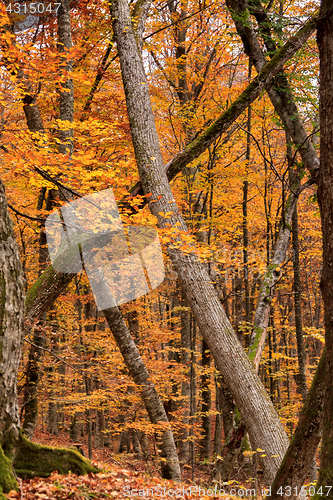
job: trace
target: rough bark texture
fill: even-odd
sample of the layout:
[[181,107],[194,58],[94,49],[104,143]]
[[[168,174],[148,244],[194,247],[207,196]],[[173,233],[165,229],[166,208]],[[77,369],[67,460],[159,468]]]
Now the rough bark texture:
[[118,307],[114,307],[103,311],[110,328],[127,366],[131,376],[139,388],[140,394],[150,419],[153,424],[161,424],[164,430],[159,433],[159,440],[158,447],[161,460],[161,468],[163,477],[167,479],[179,480],[181,475],[177,452],[173,436],[168,419],[163,405],[147,370],[143,362],[136,345],[126,325],[122,315]]
[[[198,325],[216,362],[218,368],[234,395],[236,403],[243,417],[251,438],[252,444],[265,450],[267,456],[262,458],[266,482],[271,483],[281,462],[288,445],[288,439],[271,401],[240,344],[224,311],[206,270],[193,253],[185,254],[177,249],[177,238],[169,247],[169,252]],[[145,193],[152,192],[152,201],[150,207],[152,213],[158,217],[160,227],[165,227],[167,223],[174,225],[178,222],[181,230],[187,230],[169,186],[162,159],[151,106],[147,82],[141,58],[139,54],[131,24],[128,3],[124,0],[112,1],[110,7],[113,20],[113,25],[121,66],[133,143],[142,185]],[[165,219],[160,213],[174,212],[170,219]]]
[[[318,199],[320,208],[323,240],[323,263],[321,283],[321,288],[324,305],[325,338],[327,365],[327,374],[326,378],[327,390],[324,412],[324,423],[321,454],[321,461],[318,486],[333,485],[333,428],[332,424],[333,406],[333,385],[332,381],[333,361],[333,122],[332,118],[333,114],[333,8],[331,0],[322,0],[321,5],[320,20],[318,26],[317,38],[320,57],[320,127],[321,131],[320,142],[321,157],[318,184]],[[332,491],[329,498],[333,497]]]
[[22,332],[24,309],[24,276],[20,261],[18,250],[13,231],[12,223],[8,213],[4,187],[0,179],[0,296],[0,401],[7,403],[0,406],[0,444],[4,445],[7,439],[7,434],[16,433],[19,426],[16,386],[16,378],[21,355]]
[[44,313],[51,308],[56,299],[63,293],[64,293],[67,287],[75,275],[56,272],[51,265],[50,265],[27,292],[26,305],[26,318],[32,320],[41,319]]
[[[301,412],[298,424],[280,468],[277,473],[274,481],[272,485],[270,500],[277,500],[283,498],[287,498],[277,493],[282,486],[282,492],[289,491],[284,488],[291,486],[291,494],[288,498],[291,500],[296,499],[295,491],[299,491],[307,477],[316,451],[321,438],[324,413],[324,404],[326,393],[326,381],[328,376],[326,359],[324,350],[319,363],[306,400]],[[324,490],[326,495],[327,490]]]
[[17,376],[21,355],[21,347],[23,336],[24,298],[24,278],[17,246],[13,232],[12,223],[8,213],[4,188],[0,179],[0,402],[0,498],[3,497],[2,492],[6,493],[13,489],[17,489],[17,484],[13,469],[13,464],[17,475],[21,474],[25,477],[37,475],[49,475],[56,469],[67,473],[75,468],[78,473],[99,472],[78,454],[69,450],[58,450],[36,445],[28,441],[22,434],[20,427],[17,398]]
[[15,443],[19,436],[19,424],[17,393],[17,376],[21,355],[24,307],[24,277],[17,246],[13,231],[12,222],[8,213],[4,187],[0,179],[0,402],[0,461],[4,467],[0,473],[0,491],[8,491],[8,487],[16,483],[10,464],[5,457],[11,459],[15,451]]

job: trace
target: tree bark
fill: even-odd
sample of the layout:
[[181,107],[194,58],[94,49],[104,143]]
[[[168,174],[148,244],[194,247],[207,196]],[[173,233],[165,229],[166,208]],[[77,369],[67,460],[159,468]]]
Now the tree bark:
[[[16,242],[14,237],[12,223],[8,213],[4,188],[0,179],[0,398],[1,402],[0,409],[0,497],[4,498],[2,492],[8,493],[11,489],[18,489],[16,478],[13,471],[13,463],[18,476],[23,471],[28,472],[34,468],[39,473],[50,474],[55,469],[64,471],[93,472],[97,470],[86,461],[78,458],[76,453],[69,450],[54,450],[50,448],[35,445],[22,436],[19,419],[17,396],[17,376],[21,355],[21,348],[23,336],[24,301],[24,278]],[[62,455],[62,461],[59,465],[59,459]],[[40,459],[42,454],[45,459]]]
[[[333,109],[333,7],[330,0],[322,0],[317,35],[320,58],[320,149],[321,153],[320,162],[320,169],[318,181],[318,199],[321,217],[323,241],[323,262],[321,282],[321,288],[324,306],[325,341],[327,365],[326,384],[326,396],[324,408],[324,422],[321,452],[321,460],[318,483],[316,489],[321,486],[333,485],[333,428],[332,424],[333,406],[333,385],[332,381],[333,359],[333,145],[333,123],[332,119]],[[333,498],[332,491],[328,497]]]
[[[324,415],[324,403],[326,396],[326,382],[330,375],[327,370],[326,355],[325,349],[321,357],[306,400],[301,412],[298,424],[291,441],[285,456],[272,485],[270,500],[277,500],[283,498],[278,492],[281,486],[284,493],[286,487],[291,487],[291,494],[287,497],[291,500],[296,500],[297,496],[294,492],[299,491],[307,477],[316,451],[321,438]],[[324,490],[326,495],[327,490]]]
[[[73,83],[71,73],[73,69],[73,60],[68,58],[68,53],[72,46],[71,23],[69,4],[69,0],[62,0],[58,10],[58,50],[60,57],[60,74],[65,72],[68,76],[64,83],[59,84],[58,93],[59,91],[59,114],[60,120],[72,123],[74,116],[74,96]],[[69,126],[68,130],[61,130],[59,135],[62,143],[59,146],[59,152],[64,154],[68,153],[70,157],[74,148],[73,137],[73,129]]]
[[0,465],[2,461],[8,470],[0,473],[0,488],[8,489],[8,485],[15,485],[16,481],[9,461],[5,464],[5,457],[12,459],[16,450],[16,442],[19,437],[19,430],[20,424],[19,420],[17,394],[17,376],[21,355],[21,350],[23,335],[24,295],[25,281],[11,220],[8,213],[4,187],[0,179],[0,402]]
[[167,479],[180,480],[180,468],[175,443],[168,419],[163,405],[158,395],[153,383],[140,355],[136,345],[126,325],[122,315],[118,307],[114,307],[103,311],[112,333],[120,350],[131,376],[139,388],[140,394],[150,419],[153,424],[161,424],[164,428],[159,433],[158,451],[161,458],[161,468],[163,477]]
[[[168,250],[173,263],[176,269],[197,323],[205,339],[219,370],[234,395],[236,403],[243,417],[250,435],[253,446],[263,448],[267,455],[262,458],[266,482],[271,483],[281,462],[288,445],[288,439],[271,401],[240,344],[226,316],[207,271],[193,253],[186,254],[177,249],[179,241],[176,237]],[[186,226],[177,206],[169,186],[162,159],[151,106],[147,82],[141,58],[137,48],[126,0],[114,0],[110,5],[114,31],[121,67],[133,143],[142,185],[145,193],[152,192],[150,210],[158,218],[159,226],[164,228],[169,223],[173,226],[178,223],[180,230],[187,231]],[[166,220],[161,214],[172,211],[172,216]]]
[[[201,421],[202,423],[202,437],[200,445],[200,458],[210,460],[211,450],[211,417],[210,413],[211,407],[210,373],[204,373],[201,377],[201,393],[202,403],[201,407],[202,417]],[[205,372],[209,369],[211,360],[211,356],[208,347],[206,343],[203,338],[202,343],[202,367]]]

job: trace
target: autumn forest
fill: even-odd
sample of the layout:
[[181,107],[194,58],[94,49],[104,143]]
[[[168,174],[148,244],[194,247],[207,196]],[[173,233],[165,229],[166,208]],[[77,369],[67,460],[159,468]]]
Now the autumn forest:
[[[136,482],[141,477],[214,489],[253,488],[256,498],[272,498],[333,498],[333,388],[331,370],[333,366],[333,10],[330,0],[99,0],[1,1],[0,142],[0,498],[48,498],[140,498],[122,489],[128,479],[120,473],[120,486],[101,493],[47,493],[45,497],[32,493],[31,481],[56,473],[86,475],[98,483],[109,466],[135,471]],[[65,229],[70,208],[103,192],[114,198],[119,215],[119,225],[130,240],[131,228],[145,228],[155,239],[165,273],[155,286],[146,264],[149,288],[106,306],[107,291],[97,295],[82,241],[75,247],[80,265],[75,267],[69,251],[62,266],[53,258],[47,229],[52,214]],[[96,234],[88,252],[97,254],[103,240],[96,237],[97,216],[91,214],[88,227]],[[138,244],[141,263],[152,257],[146,246]],[[118,235],[107,257],[122,246]],[[127,279],[125,270],[115,282],[117,289]]]

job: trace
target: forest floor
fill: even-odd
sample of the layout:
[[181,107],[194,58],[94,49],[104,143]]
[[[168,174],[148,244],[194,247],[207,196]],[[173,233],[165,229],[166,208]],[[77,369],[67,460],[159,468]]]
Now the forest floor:
[[[209,481],[210,474],[203,470],[197,470],[193,481],[190,477],[190,471],[183,470],[183,482],[179,483],[162,479],[159,473],[158,464],[148,464],[142,460],[138,460],[131,454],[120,454],[112,453],[110,449],[104,448],[103,450],[93,449],[92,463],[103,471],[95,475],[91,473],[85,476],[76,476],[75,474],[61,475],[55,470],[49,478],[36,478],[28,480],[19,480],[20,492],[11,491],[5,498],[28,500],[36,499],[43,500],[103,500],[107,499],[134,500],[145,498],[155,500],[175,499],[180,500],[216,499],[225,500],[254,497],[249,490],[254,486],[235,482],[223,486],[221,491],[219,486]],[[62,433],[58,436],[53,436],[45,432],[39,431],[33,436],[33,441],[51,446],[66,447],[71,445],[68,434]],[[88,455],[87,445],[82,442],[82,449],[85,455]],[[257,489],[255,498],[262,499],[261,490]]]

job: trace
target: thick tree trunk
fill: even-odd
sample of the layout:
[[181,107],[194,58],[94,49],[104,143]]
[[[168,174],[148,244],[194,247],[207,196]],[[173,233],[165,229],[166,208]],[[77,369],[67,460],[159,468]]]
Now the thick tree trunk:
[[[300,489],[307,477],[316,451],[321,438],[324,414],[324,404],[326,393],[326,380],[332,376],[327,372],[327,366],[324,349],[314,377],[306,400],[301,412],[298,424],[280,468],[279,469],[272,485],[270,500],[276,500],[287,497],[282,496],[277,491],[289,493],[287,487],[290,488],[289,500],[295,500],[297,497],[296,492],[300,492]],[[326,495],[327,490],[324,490]]]
[[11,460],[16,450],[16,443],[19,438],[19,420],[17,394],[17,376],[21,355],[21,348],[23,336],[24,299],[24,277],[17,246],[13,231],[12,222],[8,213],[4,187],[0,179],[0,402],[0,469],[4,468],[0,473],[0,493],[2,488],[8,491],[9,486],[15,486],[16,482],[10,464],[4,457],[3,453]]
[[[271,401],[240,344],[226,316],[207,271],[193,253],[185,254],[178,250],[179,240],[175,237],[174,243],[169,246],[169,253],[176,269],[199,328],[205,339],[219,370],[233,393],[237,405],[243,417],[254,447],[265,449],[266,456],[262,458],[266,482],[272,482],[288,445],[288,439]],[[165,227],[169,223],[174,226],[178,221],[180,230],[187,230],[169,186],[162,159],[151,106],[147,82],[141,58],[137,48],[126,0],[112,1],[110,7],[113,20],[113,25],[121,67],[134,148],[142,185],[145,193],[152,192],[150,207],[153,214],[158,218],[160,227]],[[172,216],[166,220],[161,214],[172,211]]]
[[2,491],[6,493],[13,489],[17,489],[17,484],[13,469],[13,464],[17,475],[49,475],[54,470],[67,472],[76,470],[80,473],[98,471],[75,452],[68,450],[55,450],[51,448],[35,445],[22,436],[19,419],[16,386],[17,388],[17,376],[20,360],[23,335],[24,301],[24,278],[17,247],[13,232],[12,223],[9,217],[3,184],[0,179],[0,402],[0,499],[2,495]]
[[[321,454],[321,460],[318,483],[316,488],[322,486],[325,491],[325,486],[333,485],[333,428],[332,424],[333,408],[333,385],[332,381],[333,361],[333,117],[333,8],[331,0],[322,0],[317,36],[320,58],[320,149],[321,153],[320,162],[320,169],[318,183],[318,199],[320,208],[323,240],[323,263],[321,285],[324,307],[325,340],[327,364],[326,387],[327,392],[324,409],[324,423]],[[332,490],[328,497],[333,498]]]

